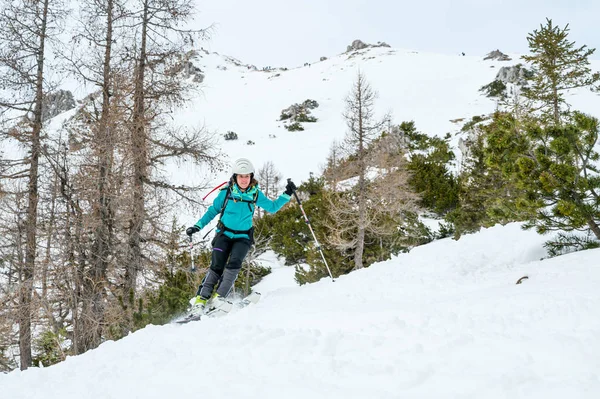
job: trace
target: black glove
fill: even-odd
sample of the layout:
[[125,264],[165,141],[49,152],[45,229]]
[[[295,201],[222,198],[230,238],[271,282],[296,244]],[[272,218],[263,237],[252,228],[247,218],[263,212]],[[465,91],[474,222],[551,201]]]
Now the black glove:
[[200,230],[200,228],[195,225],[194,226],[188,227],[186,230],[186,234],[190,236],[191,236],[195,233],[199,232]]
[[297,188],[295,184],[290,180],[288,180],[288,182],[286,186],[285,194],[289,195],[290,196],[292,195],[294,191],[296,191]]

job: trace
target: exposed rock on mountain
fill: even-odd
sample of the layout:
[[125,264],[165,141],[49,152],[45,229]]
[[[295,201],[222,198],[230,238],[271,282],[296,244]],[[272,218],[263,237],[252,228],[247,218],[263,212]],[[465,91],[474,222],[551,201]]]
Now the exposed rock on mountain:
[[502,67],[498,72],[494,81],[489,84],[482,87],[480,91],[485,93],[489,97],[505,98],[508,94],[507,89],[511,84],[510,92],[516,89],[519,90],[522,88],[527,86],[528,80],[531,77],[532,73],[520,64],[508,67]]
[[[193,81],[197,83],[202,83],[205,77],[201,69],[192,63],[191,59],[199,55],[197,51],[189,51],[181,57],[181,61],[174,65],[168,72],[174,75],[181,74],[184,79],[188,78],[193,77]],[[204,51],[203,49],[200,51]]]
[[70,91],[66,90],[59,90],[45,96],[42,107],[42,121],[45,121],[54,117],[64,112],[74,108],[76,105],[73,95]]
[[486,55],[486,57],[484,57],[484,60],[491,60],[504,61],[508,61],[512,60],[509,56],[503,53],[499,50],[494,50]]
[[516,84],[522,86],[526,86],[528,77],[531,75],[531,72],[519,64],[513,66],[500,68],[497,74],[496,79],[505,83]]
[[286,129],[291,131],[298,130],[304,130],[300,122],[316,122],[317,118],[311,115],[311,110],[317,108],[319,105],[317,101],[308,99],[301,104],[294,104],[287,108],[281,111],[280,120],[283,121],[288,121],[283,125]]
[[377,42],[377,44],[367,44],[358,39],[353,41],[351,45],[347,46],[346,53],[371,47],[373,48],[376,47],[389,47],[391,46],[384,42]]

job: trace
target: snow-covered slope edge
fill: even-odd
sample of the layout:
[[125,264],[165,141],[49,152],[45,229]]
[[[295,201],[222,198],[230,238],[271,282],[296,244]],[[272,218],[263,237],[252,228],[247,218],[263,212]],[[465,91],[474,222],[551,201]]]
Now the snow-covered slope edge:
[[[600,270],[597,266],[600,250],[591,250],[542,261],[544,238],[513,224],[491,228],[455,241],[447,239],[414,249],[409,253],[339,278],[335,283],[327,279],[307,286],[281,288],[265,293],[261,303],[221,319],[211,319],[183,326],[150,326],[117,342],[106,342],[97,349],[46,369],[32,369],[0,376],[3,398],[163,398],[167,397],[320,398],[597,398],[600,394],[600,317]],[[514,284],[523,274],[530,277],[521,285]]]

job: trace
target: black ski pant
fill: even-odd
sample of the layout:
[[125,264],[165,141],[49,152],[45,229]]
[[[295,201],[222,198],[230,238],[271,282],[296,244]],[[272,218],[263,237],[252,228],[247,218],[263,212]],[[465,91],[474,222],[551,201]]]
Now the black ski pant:
[[251,244],[250,240],[245,238],[230,238],[224,234],[218,234],[213,243],[211,266],[200,287],[197,293],[204,298],[210,298],[213,292],[215,286],[218,282],[217,293],[219,296],[226,297],[229,293],[234,283],[241,268],[242,263],[250,248]]

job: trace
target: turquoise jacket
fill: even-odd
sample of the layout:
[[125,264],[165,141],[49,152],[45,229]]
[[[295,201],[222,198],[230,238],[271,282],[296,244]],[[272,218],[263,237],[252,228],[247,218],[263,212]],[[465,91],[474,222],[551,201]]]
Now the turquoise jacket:
[[[270,213],[275,213],[289,201],[291,197],[283,192],[276,200],[273,201],[266,197],[257,184],[249,188],[246,192],[242,192],[238,185],[234,184],[231,189],[231,193],[222,217],[221,221],[228,229],[240,231],[249,230],[253,225],[252,221],[255,205]],[[206,212],[195,224],[200,230],[213,220],[215,216],[220,215],[228,189],[227,191],[227,187],[220,190],[218,195]],[[231,238],[248,238],[247,234],[235,234],[229,231],[225,231],[224,234]],[[253,201],[256,195],[256,204],[240,201],[242,200]],[[221,231],[217,228],[217,232]]]

